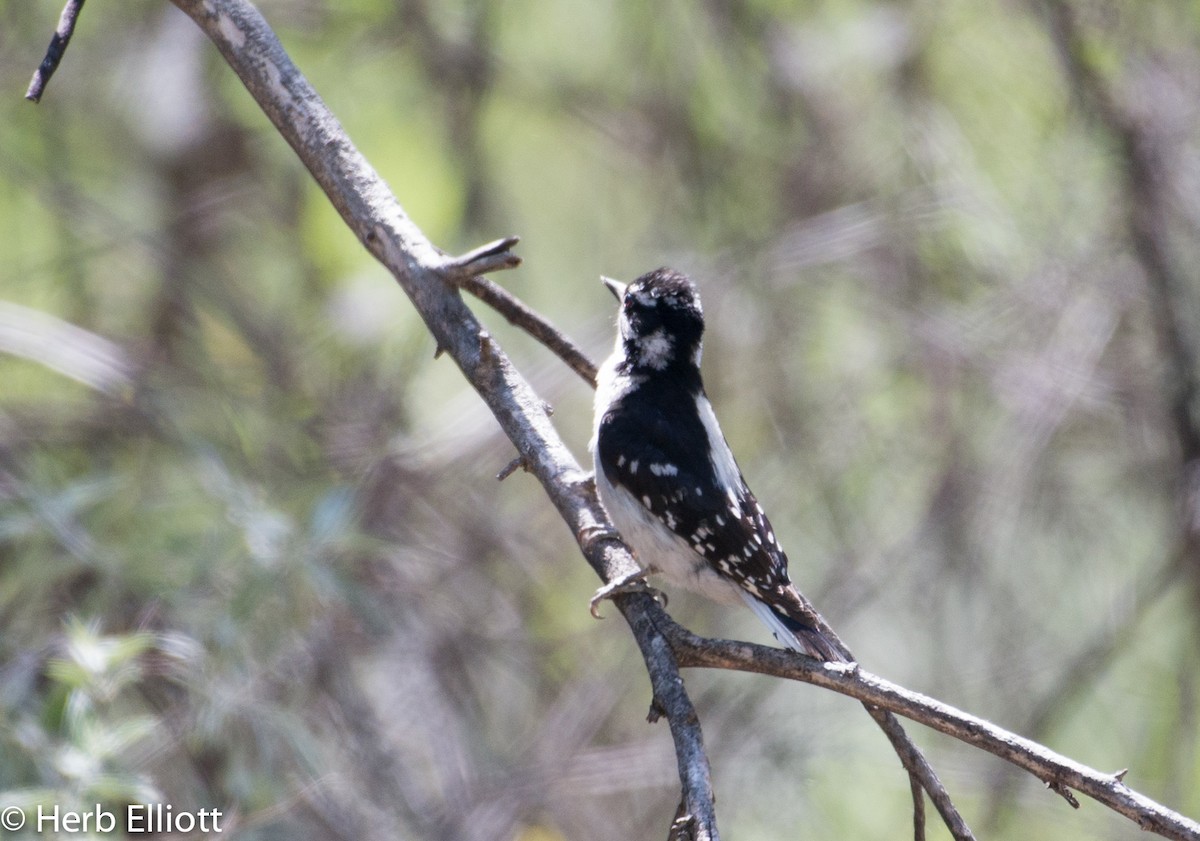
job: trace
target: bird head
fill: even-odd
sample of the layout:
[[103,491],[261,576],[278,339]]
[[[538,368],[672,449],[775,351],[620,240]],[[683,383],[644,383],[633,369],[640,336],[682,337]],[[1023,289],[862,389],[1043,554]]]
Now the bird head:
[[698,290],[686,275],[669,268],[661,268],[640,276],[628,286],[610,278],[601,279],[619,300],[618,329],[627,360],[634,368],[662,371],[683,365],[699,368],[704,321]]

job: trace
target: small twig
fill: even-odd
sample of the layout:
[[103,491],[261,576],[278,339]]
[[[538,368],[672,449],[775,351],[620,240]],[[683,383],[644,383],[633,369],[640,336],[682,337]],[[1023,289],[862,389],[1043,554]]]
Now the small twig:
[[[918,784],[928,795],[955,841],[975,841],[975,837],[935,771],[922,752],[911,739],[893,713],[876,705],[864,701],[863,706],[871,717],[886,735],[902,765],[908,773],[912,784]],[[855,664],[850,672],[858,671],[857,659],[832,628],[814,609],[813,618],[822,634],[834,642],[835,648],[846,662]],[[914,802],[914,824],[919,818],[923,826],[924,802],[917,798]]]
[[695,841],[695,818],[686,811],[686,803],[681,801],[668,832],[668,841]]
[[35,103],[39,102],[46,86],[58,67],[73,34],[81,10],[85,0],[67,0],[55,31],[47,48],[44,58],[34,73],[24,98]]
[[893,713],[864,702],[865,708],[888,738],[901,763],[908,772],[913,792],[913,798],[915,838],[920,841],[924,838],[924,802],[921,794],[923,790],[927,793],[955,841],[974,841],[974,835],[954,804],[952,799],[934,770],[918,747],[911,740]]
[[595,388],[597,367],[579,347],[546,319],[504,288],[489,279],[472,275],[453,278],[456,285],[469,292],[501,314],[508,322],[522,329],[556,355],[591,386]]
[[513,235],[481,246],[451,259],[447,265],[447,269],[472,277],[519,266],[522,261],[520,256],[512,253],[511,249],[520,242],[520,236]]
[[528,473],[528,467],[523,456],[517,456],[496,475],[497,481],[503,481],[513,474],[519,468],[524,468]]
[[515,267],[521,264],[521,258],[510,251],[519,241],[519,236],[510,236],[484,245],[449,260],[445,267],[447,279],[455,285],[471,293],[505,317],[510,323],[523,329],[557,356],[594,388],[596,384],[596,366],[579,347],[549,321],[501,286],[482,276],[490,272]]
[[1056,781],[1046,781],[1045,784],[1047,788],[1063,797],[1070,806],[1075,809],[1080,809],[1080,803],[1071,790],[1062,784]]
[[925,829],[924,791],[918,778],[914,775],[910,775],[910,785],[913,802],[914,841],[925,841],[926,836]]

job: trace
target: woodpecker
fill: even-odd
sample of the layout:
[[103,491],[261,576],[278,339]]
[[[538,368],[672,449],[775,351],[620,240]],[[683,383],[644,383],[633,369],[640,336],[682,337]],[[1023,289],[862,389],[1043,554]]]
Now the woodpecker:
[[619,301],[615,349],[599,370],[591,442],[596,484],[603,506],[643,567],[637,574],[601,589],[592,603],[638,584],[651,574],[660,574],[666,581],[722,603],[746,603],[786,647],[828,662],[851,662],[848,652],[789,578],[787,557],[767,516],[745,482],[704,390],[700,369],[704,320],[698,291],[687,275],[662,267],[626,285],[610,278],[601,278]]

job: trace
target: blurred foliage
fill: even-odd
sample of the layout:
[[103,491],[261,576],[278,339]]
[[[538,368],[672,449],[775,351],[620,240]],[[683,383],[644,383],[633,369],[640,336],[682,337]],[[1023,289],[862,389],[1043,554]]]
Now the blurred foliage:
[[[795,578],[873,671],[1021,731],[1100,769],[1130,768],[1130,785],[1195,817],[1200,811],[1197,507],[1189,396],[1197,334],[1200,206],[1200,7],[1194,2],[936,2],[723,0],[660,4],[458,0],[261,0],[293,57],[433,242],[452,252],[518,232],[525,266],[498,279],[601,357],[611,341],[611,302],[596,276],[630,277],[665,262],[690,271],[700,283],[710,321],[706,381],[741,464],[789,549]],[[0,793],[1,804],[161,802],[225,810],[228,833],[247,838],[627,839],[664,837],[679,792],[667,731],[641,722],[649,698],[640,660],[620,622],[592,623],[584,606],[596,582],[534,482],[523,474],[495,483],[512,450],[382,269],[368,258],[206,41],[166,2],[91,5],[40,107],[20,100],[62,4],[39,0],[0,6],[0,217],[7,232],[0,281]],[[901,838],[909,832],[908,784],[885,742],[853,703],[813,690],[730,673],[687,675],[704,720],[727,837]],[[1089,803],[1079,812],[982,754],[914,728],[971,823],[987,838],[1137,838],[1137,827]],[[570,372],[489,312],[480,311],[584,458],[592,397]],[[765,639],[753,619],[673,594],[672,612],[700,632]],[[1141,173],[1099,90],[1111,99],[1154,166]]]

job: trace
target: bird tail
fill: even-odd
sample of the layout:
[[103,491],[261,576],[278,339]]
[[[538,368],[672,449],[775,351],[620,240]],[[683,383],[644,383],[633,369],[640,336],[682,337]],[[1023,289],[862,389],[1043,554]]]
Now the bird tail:
[[759,600],[746,591],[741,592],[747,603],[767,626],[780,643],[793,650],[826,662],[843,663],[854,662],[848,651],[836,636],[824,632],[814,624],[781,614],[767,604]]

